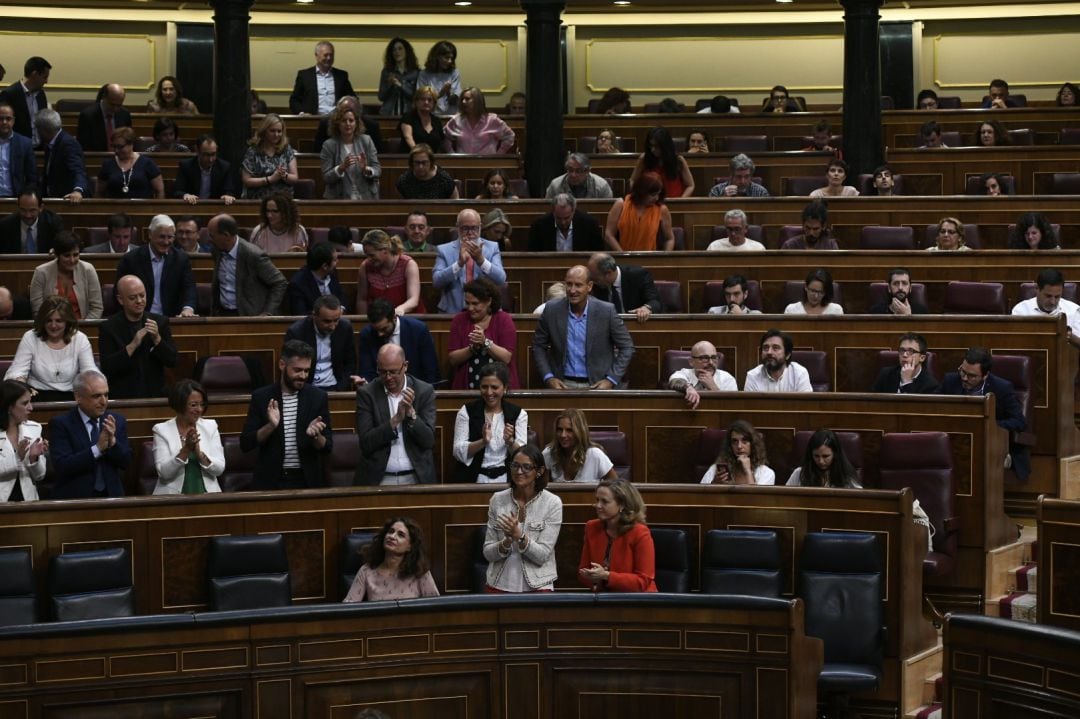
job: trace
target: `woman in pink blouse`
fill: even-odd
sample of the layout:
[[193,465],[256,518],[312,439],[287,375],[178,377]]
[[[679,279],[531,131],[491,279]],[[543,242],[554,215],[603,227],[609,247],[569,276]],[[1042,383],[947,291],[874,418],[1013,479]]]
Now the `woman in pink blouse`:
[[344,601],[346,603],[370,601],[396,600],[440,596],[428,567],[428,562],[424,551],[422,530],[412,519],[405,517],[394,517],[387,520],[371,542],[361,550],[364,562],[357,574]]
[[515,133],[504,121],[495,114],[487,111],[484,95],[479,88],[469,87],[462,93],[460,101],[461,111],[447,122],[444,129],[444,149],[448,152],[468,154],[508,154],[515,144]]

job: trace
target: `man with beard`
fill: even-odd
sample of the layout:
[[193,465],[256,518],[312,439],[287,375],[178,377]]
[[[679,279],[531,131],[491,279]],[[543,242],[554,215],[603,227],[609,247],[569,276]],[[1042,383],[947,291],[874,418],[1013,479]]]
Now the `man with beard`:
[[752,392],[813,392],[808,371],[799,363],[791,361],[793,342],[789,335],[777,329],[771,329],[763,335],[759,345],[761,360],[760,365],[747,372],[743,391]]
[[869,310],[871,314],[888,314],[899,315],[928,314],[928,308],[910,298],[912,284],[909,271],[904,268],[895,268],[889,272],[888,283],[888,296],[885,300],[874,305]]
[[761,314],[760,310],[750,308],[746,304],[749,294],[749,282],[744,276],[736,274],[726,278],[723,283],[723,288],[726,304],[713,306],[708,309],[708,314],[725,314],[736,315]]
[[255,471],[255,487],[262,490],[314,488],[324,486],[323,457],[331,454],[333,443],[327,392],[308,383],[315,353],[310,345],[298,340],[288,340],[282,348],[279,361],[280,382],[256,390],[252,395],[246,420],[239,440],[242,451],[258,450]]
[[806,206],[802,212],[802,221],[803,233],[786,240],[781,247],[782,250],[838,250],[839,246],[834,238],[830,236],[829,228],[827,203],[822,199],[815,199]]
[[714,345],[707,341],[701,341],[692,346],[689,359],[690,367],[677,370],[670,376],[668,383],[670,389],[682,393],[691,409],[696,409],[700,401],[699,391],[738,391],[737,383],[731,374],[718,368],[719,355]]

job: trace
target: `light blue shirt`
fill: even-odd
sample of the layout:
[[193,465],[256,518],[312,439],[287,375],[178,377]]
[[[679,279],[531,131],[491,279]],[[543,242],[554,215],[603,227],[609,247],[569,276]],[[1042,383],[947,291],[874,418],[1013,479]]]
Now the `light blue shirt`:
[[238,238],[232,249],[221,254],[219,265],[219,302],[224,309],[231,310],[237,309],[236,296],[236,266],[239,244]]
[[586,341],[588,321],[588,300],[580,318],[576,315],[572,309],[568,309],[567,340],[567,348],[564,369],[564,377],[588,377],[586,350]]
[[14,195],[11,167],[11,138],[0,138],[0,197],[10,197]]
[[315,351],[316,355],[314,379],[314,386],[336,388],[336,379],[333,373],[331,354],[331,334],[323,334],[317,331],[315,335],[316,343]]
[[161,299],[162,274],[165,261],[165,256],[159,255],[151,248],[151,264],[154,282],[154,288],[150,311],[157,314],[164,314]]
[[332,70],[324,74],[316,67],[316,75],[318,99],[318,112],[322,115],[328,114],[334,109],[336,100],[335,91],[335,85]]

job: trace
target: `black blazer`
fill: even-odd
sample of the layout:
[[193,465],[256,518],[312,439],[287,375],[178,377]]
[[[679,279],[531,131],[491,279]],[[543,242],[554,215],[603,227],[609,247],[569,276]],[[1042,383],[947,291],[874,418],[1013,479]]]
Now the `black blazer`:
[[131,342],[137,331],[137,327],[128,321],[122,311],[111,316],[99,325],[99,345],[101,369],[109,381],[110,396],[117,399],[130,398],[162,397],[166,395],[165,368],[177,366],[177,349],[172,338],[167,318],[150,312],[145,312],[145,318],[156,320],[162,340],[155,346],[147,335],[133,355],[128,355],[126,345]]
[[[356,345],[351,322],[342,316],[330,338],[332,371],[337,382],[336,391],[352,391],[351,375],[357,375],[357,362]],[[294,322],[286,331],[285,341],[296,339],[303,341],[314,349],[316,348],[316,332],[312,317],[308,316]],[[309,381],[313,381],[315,369],[314,360]]]
[[910,384],[900,387],[900,368],[898,364],[889,367],[882,368],[873,386],[871,391],[877,393],[888,393],[927,394],[936,394],[939,386],[936,379],[924,365],[921,372]]
[[[589,252],[602,251],[604,247],[603,240],[603,232],[598,222],[587,213],[580,210],[575,210],[572,222],[574,232],[573,245],[573,251]],[[556,252],[556,227],[553,213],[549,212],[533,222],[529,229],[528,244],[528,252]]]
[[[323,457],[332,453],[333,439],[327,393],[307,383],[299,392],[296,422],[296,446],[304,476],[305,486],[309,488],[325,486],[323,470]],[[274,384],[257,389],[252,395],[246,420],[239,439],[241,449],[245,452],[258,448],[254,477],[255,489],[267,490],[280,489],[279,482],[283,472],[284,452],[284,421],[280,422],[275,430],[262,445],[258,445],[257,430],[267,423],[267,406],[271,398],[276,399],[280,408],[282,400],[281,384]],[[320,415],[327,425],[323,433],[326,443],[321,450],[316,448],[306,430],[311,421]]]
[[[885,301],[875,304],[870,308],[869,313],[874,314],[892,314],[891,305],[891,299],[887,298]],[[915,301],[909,297],[908,302],[912,310],[912,314],[928,314],[929,310],[923,305]]]
[[[382,151],[382,142],[381,133],[378,122],[365,117],[361,117],[364,133],[370,137],[375,146],[378,151]],[[320,152],[324,143],[329,137],[329,117],[323,117],[319,123],[317,129],[313,147],[313,152]]]
[[89,195],[89,184],[87,179],[83,151],[78,141],[62,129],[55,138],[51,146],[46,145],[44,155],[44,172],[41,173],[44,180],[44,197],[62,197],[77,189],[84,195]]
[[[320,297],[321,293],[311,270],[307,267],[303,267],[290,278],[287,289],[287,294],[290,314],[297,315],[308,315],[312,313],[315,301]],[[344,307],[346,303],[344,291],[335,271],[330,278],[330,292],[339,299]]]
[[[106,127],[104,114],[99,101],[80,111],[77,129],[77,138],[84,151],[97,151],[106,152],[111,150],[111,138],[106,135]],[[113,129],[132,126],[131,114],[125,109],[121,108],[114,113],[113,122]]]
[[[644,305],[648,305],[651,311],[655,313],[662,309],[657,288],[649,271],[639,266],[631,265],[619,265],[621,272],[621,294],[624,313],[629,313]],[[592,294],[599,299],[610,302],[610,290],[594,283]]]
[[[190,260],[186,252],[171,247],[165,259],[162,275],[161,301],[163,313],[167,316],[173,317],[178,316],[184,307],[196,308],[196,290]],[[151,261],[151,248],[147,245],[126,252],[118,263],[116,278],[117,282],[125,275],[136,275],[142,280],[147,292],[147,309],[151,306],[155,290],[154,277]]]
[[[0,97],[12,106],[14,115],[14,132],[29,138],[33,138],[33,119],[30,115],[21,81],[17,81],[0,93]],[[46,92],[42,89],[37,91],[37,103],[39,110],[48,107]]]
[[[226,160],[217,159],[212,166],[211,172],[210,199],[219,199],[224,195],[229,195],[239,199],[241,192],[237,178],[230,165]],[[196,156],[181,161],[178,165],[178,170],[173,189],[173,198],[181,199],[186,193],[198,196],[201,184],[201,170]]]
[[[291,113],[296,114],[302,113],[313,114],[318,113],[318,90],[316,76],[316,66],[298,71],[289,101]],[[336,68],[331,68],[335,89],[335,102],[345,95],[356,95],[350,82],[347,72]]]
[[[0,219],[0,254],[18,254],[22,253],[21,220],[19,214],[15,212]],[[39,214],[37,236],[38,254],[48,253],[52,248],[53,240],[57,233],[64,229],[62,219],[50,210],[45,209]]]

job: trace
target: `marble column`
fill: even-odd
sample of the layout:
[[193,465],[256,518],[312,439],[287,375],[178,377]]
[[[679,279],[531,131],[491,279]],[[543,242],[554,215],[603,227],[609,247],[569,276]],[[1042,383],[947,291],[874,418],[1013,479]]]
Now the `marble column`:
[[880,101],[881,89],[879,43],[879,10],[885,0],[839,0],[845,11],[843,119],[843,131],[845,158],[850,166],[849,184],[853,184],[857,174],[871,172],[884,161],[883,138]]
[[565,0],[520,0],[520,5],[526,13],[527,37],[526,91],[527,101],[525,120],[527,129],[524,148],[525,170],[530,192],[533,197],[542,197],[550,181],[563,173],[564,157],[563,126],[563,68],[560,40],[561,13],[565,7]]
[[214,112],[214,133],[219,146],[219,157],[231,163],[237,174],[250,136],[250,89],[249,12],[254,0],[209,0],[214,12],[214,72],[213,76]]

